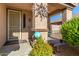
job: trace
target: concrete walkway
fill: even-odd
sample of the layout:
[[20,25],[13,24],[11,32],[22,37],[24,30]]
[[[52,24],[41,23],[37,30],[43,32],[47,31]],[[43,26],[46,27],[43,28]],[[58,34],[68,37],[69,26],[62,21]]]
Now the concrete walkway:
[[[10,45],[5,46],[0,49],[0,55],[3,56],[28,56],[29,53],[32,49],[29,43],[30,42],[25,42],[27,43],[23,43]],[[48,42],[49,40],[52,44],[56,44],[59,45],[58,51],[55,52],[54,56],[79,56],[79,54],[78,50],[75,49],[65,44],[61,44],[59,41],[59,40],[48,37]]]
[[28,55],[32,48],[31,47],[28,41],[27,43],[23,43],[10,45],[5,46],[0,49],[0,55],[3,56],[28,56]]

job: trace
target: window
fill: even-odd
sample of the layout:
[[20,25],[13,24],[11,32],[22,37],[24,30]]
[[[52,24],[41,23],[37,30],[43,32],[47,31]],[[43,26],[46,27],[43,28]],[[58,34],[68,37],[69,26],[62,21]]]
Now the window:
[[27,27],[26,26],[26,14],[23,14],[23,28]]
[[62,13],[59,13],[55,14],[51,16],[50,15],[50,20],[51,24],[53,22],[61,21],[62,19]]

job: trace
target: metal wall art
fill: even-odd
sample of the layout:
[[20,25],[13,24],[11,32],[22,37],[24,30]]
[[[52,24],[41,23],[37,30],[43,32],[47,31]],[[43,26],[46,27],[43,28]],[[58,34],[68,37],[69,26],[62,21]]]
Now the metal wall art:
[[42,19],[46,17],[47,19],[48,13],[47,3],[35,3],[33,7],[33,14],[34,18],[40,16],[42,22]]

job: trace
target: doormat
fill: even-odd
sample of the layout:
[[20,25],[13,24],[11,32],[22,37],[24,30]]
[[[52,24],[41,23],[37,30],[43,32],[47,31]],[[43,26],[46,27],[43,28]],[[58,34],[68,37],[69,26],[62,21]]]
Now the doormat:
[[4,45],[10,45],[15,44],[24,43],[28,42],[25,40],[15,40],[11,41],[7,41]]

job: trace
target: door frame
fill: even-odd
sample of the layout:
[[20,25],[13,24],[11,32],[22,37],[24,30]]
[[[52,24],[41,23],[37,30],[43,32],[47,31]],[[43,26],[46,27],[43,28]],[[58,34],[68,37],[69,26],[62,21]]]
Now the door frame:
[[6,29],[7,27],[7,31],[6,35],[7,33],[7,38],[6,42],[9,41],[9,26],[8,28],[9,24],[9,11],[18,12],[20,13],[20,26],[19,24],[20,28],[20,40],[22,37],[22,32],[21,34],[22,29],[22,25],[21,27],[22,21],[21,23],[22,17],[22,12],[19,10],[11,9],[7,9],[7,16],[6,14],[7,18],[7,24]]

